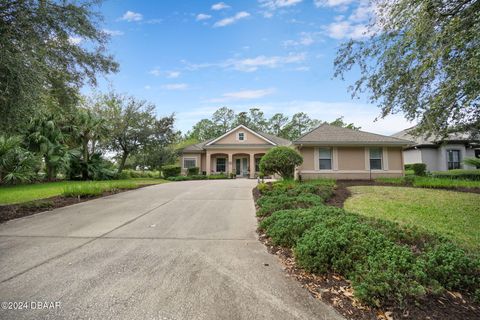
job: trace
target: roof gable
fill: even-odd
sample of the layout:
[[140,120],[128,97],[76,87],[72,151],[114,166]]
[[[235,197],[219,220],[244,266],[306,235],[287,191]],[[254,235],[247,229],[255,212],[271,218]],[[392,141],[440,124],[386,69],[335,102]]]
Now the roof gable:
[[[243,125],[240,125],[229,131],[217,138],[212,140],[205,144],[205,148],[206,147],[216,144],[261,144],[278,145],[266,137],[254,131]],[[247,139],[240,141],[238,140],[237,135],[239,132],[243,132],[246,134],[245,137]]]
[[315,144],[330,145],[400,145],[398,146],[411,144],[413,142],[406,140],[397,138],[363,131],[350,129],[331,125],[324,123],[294,141],[294,144],[306,144],[315,145]]

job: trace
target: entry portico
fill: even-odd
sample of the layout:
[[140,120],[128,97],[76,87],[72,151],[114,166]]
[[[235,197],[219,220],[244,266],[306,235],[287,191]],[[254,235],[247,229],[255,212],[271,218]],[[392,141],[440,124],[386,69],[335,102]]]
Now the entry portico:
[[240,125],[217,138],[207,141],[189,146],[183,149],[182,154],[182,168],[185,172],[189,167],[199,167],[201,171],[206,174],[227,173],[234,173],[239,177],[248,177],[253,178],[259,173],[259,163],[262,156],[271,148],[275,146],[292,144],[290,141],[269,134],[256,132],[242,125]]

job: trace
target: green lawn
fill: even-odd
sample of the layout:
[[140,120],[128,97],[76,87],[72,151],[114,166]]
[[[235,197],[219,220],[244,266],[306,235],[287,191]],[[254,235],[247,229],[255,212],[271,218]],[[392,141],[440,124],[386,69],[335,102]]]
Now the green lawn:
[[[480,188],[480,180],[448,179],[450,178],[424,177],[415,176],[411,183],[414,187],[433,188]],[[375,181],[392,184],[401,185],[406,183],[406,179],[402,177],[391,178],[387,177],[381,177],[375,179]]]
[[352,192],[352,196],[345,202],[344,206],[347,210],[368,216],[394,221],[404,224],[416,225],[429,231],[436,232],[449,238],[465,248],[472,249],[476,251],[480,251],[480,194],[455,192],[453,191],[400,187],[368,186],[356,186],[348,188]]
[[[72,186],[93,183],[89,181],[64,181],[60,182],[54,182],[33,184],[10,186],[0,186],[0,205],[7,204],[12,204],[25,202],[57,196],[62,194],[66,186]],[[113,184],[124,184],[127,182],[133,182],[138,185],[158,184],[168,182],[162,179],[152,178],[131,178],[133,179],[101,181],[95,181],[95,184],[107,186]]]

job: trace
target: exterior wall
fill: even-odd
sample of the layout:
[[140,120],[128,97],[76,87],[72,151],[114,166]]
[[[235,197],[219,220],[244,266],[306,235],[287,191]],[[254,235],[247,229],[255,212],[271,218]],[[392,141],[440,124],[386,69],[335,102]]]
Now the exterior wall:
[[[476,157],[475,156],[475,149],[471,148],[466,148],[466,150],[465,157],[472,158]],[[464,164],[464,168],[467,169],[476,169],[476,167]]]
[[404,168],[403,162],[402,149],[400,148],[387,148],[388,150],[388,170],[403,170]]
[[338,170],[364,170],[366,166],[365,159],[366,161],[365,154],[365,148],[361,147],[339,147],[337,152],[338,154]]
[[314,156],[314,147],[303,147],[299,150],[296,150],[301,154],[303,158],[303,162],[301,166],[299,166],[299,170],[314,170],[314,161],[315,163]]
[[420,149],[421,153],[421,161],[419,162],[426,164],[428,172],[429,171],[436,171],[440,170],[439,167],[438,161],[439,155],[439,150],[435,148],[422,148]]
[[[208,174],[216,173],[216,164],[215,159],[218,157],[227,157],[227,173],[236,172],[236,158],[247,158],[248,168],[254,168],[254,159],[266,153],[270,148],[239,148],[237,149],[223,149],[219,150],[207,149],[206,156],[205,154],[206,159],[205,163],[207,163],[205,170]],[[250,178],[254,178],[256,172],[249,170],[249,174]]]
[[408,149],[410,150],[403,150],[404,162],[406,164],[421,163],[422,161],[422,151],[419,149]]
[[204,153],[202,154],[201,155],[201,162],[200,169],[201,167],[200,171],[202,172],[206,171],[206,154]]
[[[252,133],[250,131],[239,128],[221,139],[214,143],[214,145],[219,144],[267,144],[268,142]],[[245,136],[245,140],[242,141],[238,140],[238,134],[239,132],[243,132]]]
[[319,170],[319,147],[303,147],[299,149],[300,154],[304,157],[304,163],[298,168],[297,173],[301,175],[303,179],[328,178],[351,180],[354,179],[371,179],[379,177],[400,177],[404,175],[403,160],[403,153],[401,147],[383,147],[383,170],[370,170],[369,151],[369,147],[345,147],[332,147],[332,170]]

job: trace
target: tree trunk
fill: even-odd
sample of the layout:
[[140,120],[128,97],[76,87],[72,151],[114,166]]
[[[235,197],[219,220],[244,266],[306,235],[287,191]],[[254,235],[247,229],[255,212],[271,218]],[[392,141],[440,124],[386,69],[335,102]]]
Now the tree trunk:
[[82,175],[82,179],[84,180],[88,180],[89,178],[88,170],[89,160],[88,139],[84,139],[83,144],[83,158]]
[[119,174],[123,171],[127,158],[129,154],[129,153],[124,151],[122,155],[122,156],[119,166],[118,170],[118,174]]

